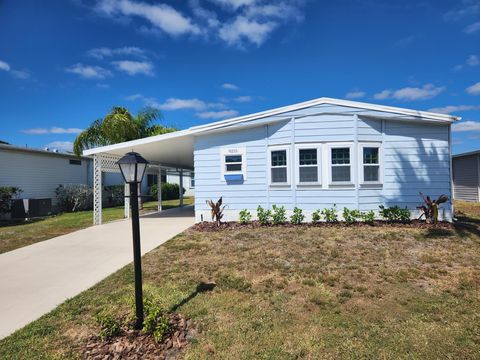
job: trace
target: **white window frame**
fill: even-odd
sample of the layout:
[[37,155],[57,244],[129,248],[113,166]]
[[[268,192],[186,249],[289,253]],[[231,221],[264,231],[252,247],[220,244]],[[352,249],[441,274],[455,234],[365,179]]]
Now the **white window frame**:
[[[295,165],[296,185],[301,186],[312,186],[312,185],[316,186],[322,184],[322,144],[314,143],[308,144],[297,144],[295,147]],[[300,150],[304,150],[307,149],[315,149],[317,152],[317,165],[300,165]],[[318,181],[314,182],[300,182],[300,167],[312,167],[316,166],[318,171],[317,176]]]
[[[383,180],[383,157],[382,144],[378,142],[370,142],[366,143],[359,143],[359,179],[361,185],[382,185],[383,183],[382,178]],[[378,162],[379,171],[378,175],[379,177],[378,181],[364,181],[364,166],[377,166],[372,164],[363,164],[363,148],[378,148],[378,152],[379,164]]]
[[[338,185],[349,186],[355,186],[354,172],[353,170],[355,165],[355,161],[354,156],[355,156],[354,149],[354,144],[349,142],[350,143],[331,143],[327,144],[328,158],[329,185],[334,186]],[[332,166],[346,166],[346,164],[332,165],[332,149],[336,148],[349,148],[350,154],[350,181],[332,181]]]
[[[270,186],[275,187],[280,187],[291,186],[290,175],[291,177],[291,166],[292,166],[290,158],[290,152],[291,154],[290,146],[285,145],[281,145],[279,146],[270,146],[268,149],[268,182]],[[287,172],[287,182],[283,183],[272,183],[272,178],[271,174],[272,166],[271,155],[273,151],[282,151],[282,150],[286,151],[286,157],[287,163],[285,167]]]
[[[220,152],[221,159],[221,163],[220,180],[226,182],[224,175],[243,175],[244,182],[247,178],[247,170],[246,147],[237,147],[235,148],[222,148]],[[241,171],[226,171],[226,163],[225,158],[230,155],[235,156],[241,155],[242,157],[241,167]]]

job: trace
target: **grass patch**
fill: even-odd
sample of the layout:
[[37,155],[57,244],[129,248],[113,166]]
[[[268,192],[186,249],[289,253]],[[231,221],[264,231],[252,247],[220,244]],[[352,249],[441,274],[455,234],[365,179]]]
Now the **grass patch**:
[[[64,213],[52,216],[42,219],[37,219],[25,222],[23,221],[0,221],[0,254],[38,242],[62,235],[91,226],[93,221],[93,211],[83,211],[72,213]],[[107,222],[124,218],[124,206],[112,208],[106,208],[102,210],[103,222]],[[157,210],[157,202],[145,202],[143,208],[142,213],[152,212]],[[169,200],[162,202],[163,209],[167,209],[179,206],[179,200]],[[193,203],[193,197],[187,197],[183,199],[185,205],[189,205]]]
[[[185,359],[338,359],[378,358],[393,359],[475,359],[480,357],[480,237],[471,232],[466,234],[452,230],[452,234],[432,233],[425,229],[391,228],[312,227],[303,229],[300,235],[296,228],[279,228],[231,229],[215,232],[200,232],[188,230],[143,257],[145,293],[158,300],[164,309],[172,309],[193,319],[200,331],[198,338],[188,346],[183,355]],[[133,268],[129,265],[88,290],[64,303],[50,313],[0,342],[0,358],[41,359],[69,358],[80,359],[87,339],[101,331],[94,316],[105,309],[119,316],[130,314],[133,295]],[[208,291],[202,290],[206,284],[213,284]]]

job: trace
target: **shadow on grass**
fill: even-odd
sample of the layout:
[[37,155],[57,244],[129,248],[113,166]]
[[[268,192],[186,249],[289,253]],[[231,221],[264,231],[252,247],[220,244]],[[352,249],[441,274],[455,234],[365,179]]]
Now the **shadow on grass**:
[[193,292],[187,297],[183,299],[178,303],[172,306],[170,310],[174,312],[179,308],[187,303],[198,295],[198,294],[211,291],[216,287],[216,283],[208,283],[200,282],[202,283],[198,284],[194,292]]
[[467,216],[464,214],[457,214],[457,221],[454,226],[457,233],[461,236],[467,236],[471,235],[480,236],[480,219],[475,218]]
[[455,232],[449,229],[435,228],[429,228],[426,234],[425,233],[425,238],[431,238],[446,237],[450,237],[455,235]]

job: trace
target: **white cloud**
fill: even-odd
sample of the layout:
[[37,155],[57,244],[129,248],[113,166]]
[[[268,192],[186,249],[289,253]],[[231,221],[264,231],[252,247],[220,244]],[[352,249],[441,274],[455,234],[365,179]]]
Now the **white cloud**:
[[209,111],[197,113],[196,116],[202,119],[221,119],[225,118],[234,117],[238,115],[238,112],[235,110],[225,110],[223,111]]
[[239,90],[239,87],[237,85],[230,83],[226,83],[222,84],[222,86],[223,89],[232,90]]
[[456,21],[462,18],[472,16],[480,12],[480,1],[472,1],[468,0],[466,1],[462,1],[456,2],[460,5],[454,9],[449,11],[444,15],[444,19],[450,21]]
[[241,7],[254,4],[257,0],[211,0],[209,1],[225,6],[223,7],[232,8],[230,9],[236,10]]
[[24,70],[11,70],[11,74],[16,78],[21,79],[26,79],[30,78],[30,73],[28,71]]
[[56,149],[65,152],[72,152],[73,148],[73,143],[69,141],[55,141],[45,145],[45,147],[47,147],[52,150]]
[[84,65],[80,63],[77,63],[66,69],[67,72],[73,73],[87,79],[103,79],[112,75],[110,71],[102,67],[98,66]]
[[459,132],[476,131],[480,131],[480,122],[472,121],[464,121],[462,122],[458,122],[453,124],[452,127],[452,131],[455,132]]
[[148,61],[139,61],[124,60],[120,61],[115,61],[111,63],[118,69],[116,70],[122,71],[126,73],[131,76],[139,74],[143,74],[149,76],[154,76],[154,68],[152,63]]
[[480,64],[480,60],[478,56],[474,55],[470,55],[467,59],[466,63],[470,66],[476,66]]
[[277,23],[272,21],[260,22],[255,20],[251,20],[244,16],[238,16],[234,21],[224,24],[219,30],[219,37],[228,44],[233,46],[242,47],[245,41],[247,41],[258,46],[262,45],[267,39],[273,30],[277,27]]
[[366,93],[362,91],[350,91],[344,96],[348,99],[355,99],[362,98],[366,96]]
[[374,95],[374,98],[381,100],[385,99],[390,98],[398,100],[407,101],[424,100],[434,98],[446,89],[445,87],[437,87],[432,84],[427,84],[420,88],[418,87],[407,87],[396,90],[384,90]]
[[18,79],[20,79],[24,80],[30,78],[30,73],[26,70],[21,70],[13,69],[7,62],[3,61],[0,60],[0,70],[6,71],[7,72],[12,76]]
[[478,82],[466,88],[466,92],[471,95],[480,95],[480,82]]
[[129,0],[101,0],[97,6],[97,10],[110,17],[124,16],[128,17],[137,16],[149,22],[151,26],[171,35],[176,36],[186,34],[198,34],[201,32],[197,25],[193,24],[192,20],[170,6],[165,4],[152,4],[145,2],[140,2]]
[[477,32],[480,31],[480,21],[478,22],[476,22],[469,25],[464,29],[464,32],[468,34],[472,34]]
[[390,97],[392,93],[390,90],[384,90],[378,93],[374,94],[374,98],[378,100],[381,100],[386,99]]
[[455,106],[451,105],[451,106],[440,107],[434,108],[429,109],[428,111],[437,113],[450,114],[455,112],[466,111],[476,110],[480,110],[480,105],[459,105]]
[[156,99],[146,98],[145,101],[147,105],[157,108],[161,110],[172,110],[192,109],[198,111],[204,110],[208,107],[205,102],[196,98],[190,99],[168,98],[164,103],[160,103],[155,100]]
[[8,63],[5,62],[0,60],[0,70],[3,70],[8,72],[9,70],[10,72],[10,67]]
[[252,101],[252,97],[250,96],[239,96],[234,99],[234,101],[241,103],[251,102]]
[[[151,34],[161,34],[166,33],[172,36],[192,35],[205,39],[219,39],[231,46],[242,48],[249,43],[260,47],[277,27],[289,21],[303,22],[304,17],[302,9],[307,1],[301,0],[209,0],[210,4],[204,7],[205,0],[188,0],[191,17],[169,5],[138,0],[97,0],[95,10],[105,16],[127,24],[132,24],[131,18],[136,18],[144,21],[138,25],[134,24],[140,32]],[[113,56],[115,49],[105,48],[95,49],[92,55],[101,58],[108,56]]]
[[133,94],[126,97],[125,99],[129,101],[134,101],[144,99],[144,96],[142,94],[138,93],[134,94]]
[[83,131],[83,129],[77,128],[70,128],[56,127],[53,127],[49,128],[33,128],[22,130],[20,131],[23,133],[31,135],[35,135],[54,134],[77,134]]
[[145,57],[145,51],[137,47],[129,46],[119,48],[111,48],[105,47],[92,49],[87,52],[88,55],[94,58],[101,60],[108,57],[119,56],[128,56]]

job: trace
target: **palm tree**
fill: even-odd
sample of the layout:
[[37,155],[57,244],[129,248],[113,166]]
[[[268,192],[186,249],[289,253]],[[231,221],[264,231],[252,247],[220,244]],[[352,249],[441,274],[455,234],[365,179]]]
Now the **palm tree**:
[[79,134],[74,142],[73,148],[76,155],[81,155],[82,151],[86,149],[98,146],[103,146],[136,139],[172,132],[177,130],[176,128],[162,126],[155,122],[162,116],[157,109],[149,108],[142,110],[134,117],[126,108],[117,106],[112,108],[114,109],[102,119],[97,119],[86,129]]

